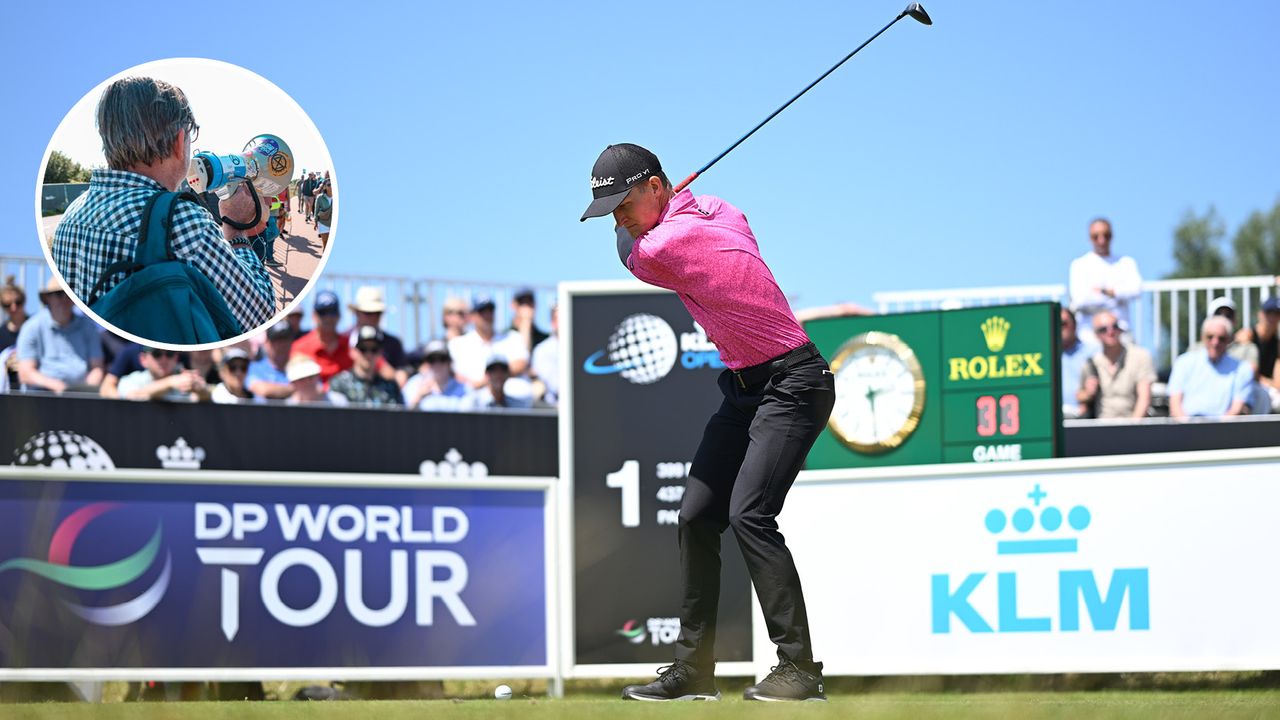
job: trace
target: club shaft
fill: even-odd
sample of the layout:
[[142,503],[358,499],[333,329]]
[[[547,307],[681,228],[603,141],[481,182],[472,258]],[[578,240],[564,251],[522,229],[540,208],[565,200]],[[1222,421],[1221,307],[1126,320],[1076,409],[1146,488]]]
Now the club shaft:
[[674,192],[678,192],[682,190],[701,174],[706,171],[733,150],[740,145],[771,120],[864,48],[887,30],[905,15],[903,12],[860,45],[763,120],[739,139],[705,165],[683,180],[675,187]]

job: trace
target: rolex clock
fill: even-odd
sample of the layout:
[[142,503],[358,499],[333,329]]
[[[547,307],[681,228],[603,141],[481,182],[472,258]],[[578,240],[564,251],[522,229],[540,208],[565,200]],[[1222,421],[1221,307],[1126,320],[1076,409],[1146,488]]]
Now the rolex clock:
[[839,348],[831,364],[835,377],[836,399],[828,424],[837,438],[854,451],[866,454],[880,454],[900,446],[918,427],[925,403],[925,380],[921,365],[912,349],[896,335],[883,332],[867,332],[854,337]]

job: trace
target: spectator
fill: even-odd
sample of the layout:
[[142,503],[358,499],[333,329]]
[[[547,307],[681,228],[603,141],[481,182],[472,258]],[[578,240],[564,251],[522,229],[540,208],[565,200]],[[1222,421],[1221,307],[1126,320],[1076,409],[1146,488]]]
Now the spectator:
[[502,355],[510,364],[510,372],[514,375],[521,375],[527,370],[529,354],[520,336],[509,331],[497,336],[494,330],[494,302],[486,295],[478,295],[473,302],[471,317],[473,330],[449,342],[449,351],[455,366],[455,370],[461,381],[476,389],[488,385],[486,363],[492,355]]
[[322,254],[327,246],[330,233],[334,203],[332,184],[326,179],[319,187],[317,194],[313,201],[315,217],[315,227],[322,246],[321,250]]
[[1065,306],[1061,311],[1061,342],[1062,346],[1061,367],[1062,398],[1063,414],[1065,418],[1074,418],[1079,416],[1081,399],[1079,393],[1081,386],[1082,370],[1085,362],[1100,350],[1095,344],[1082,342],[1077,333],[1076,315]]
[[1202,348],[1190,350],[1177,358],[1174,363],[1168,386],[1171,418],[1184,418],[1195,416],[1231,416],[1243,414],[1252,389],[1252,372],[1248,365],[1228,355],[1226,349],[1232,338],[1233,328],[1225,318],[1215,315],[1206,319],[1202,326]]
[[533,350],[530,365],[532,374],[542,386],[542,390],[534,393],[535,397],[539,397],[549,405],[556,405],[558,401],[559,373],[558,350],[558,305],[551,308],[551,335],[538,344]]
[[546,339],[549,335],[535,325],[536,305],[534,291],[530,288],[521,288],[514,295],[511,304],[513,318],[510,332],[520,336],[524,342],[525,350],[531,352],[533,348]]
[[[386,305],[382,288],[377,286],[364,286],[357,289],[355,301],[347,306],[356,315],[356,327],[369,326],[379,328]],[[408,378],[407,365],[403,344],[398,337],[383,331],[384,340],[382,356],[387,365],[380,367],[380,374],[396,381],[398,386],[403,387]]]
[[1106,309],[1115,316],[1124,332],[1130,332],[1129,303],[1140,295],[1142,279],[1136,262],[1128,256],[1116,256],[1111,254],[1112,228],[1109,220],[1100,217],[1090,222],[1089,231],[1092,250],[1071,262],[1069,274],[1069,291],[1072,305],[1082,326],[1082,338],[1092,344],[1092,315]]
[[455,411],[467,409],[471,404],[472,390],[454,376],[447,344],[441,340],[432,340],[424,347],[418,373],[410,378],[404,386],[404,393],[408,407],[426,411]]
[[506,391],[506,385],[511,376],[510,366],[502,355],[494,355],[487,361],[485,369],[486,385],[478,390],[473,397],[470,409],[485,411],[508,409],[523,409],[532,407],[531,399],[527,397],[510,396]]
[[302,326],[304,318],[304,313],[300,305],[295,305],[288,315],[286,316],[285,320],[289,325],[293,341],[304,335],[307,331]]
[[[1259,355],[1258,348],[1251,342],[1246,341],[1241,342],[1233,338],[1226,351],[1228,355],[1247,364],[1255,373],[1255,378],[1259,365]],[[1229,297],[1217,297],[1211,301],[1208,307],[1208,316],[1220,316],[1229,321],[1233,327],[1237,327],[1237,311],[1235,303]],[[1191,346],[1190,350],[1203,349],[1203,343],[1197,342]]]
[[1102,418],[1146,418],[1151,398],[1151,387],[1156,375],[1151,355],[1144,349],[1135,345],[1126,345],[1121,340],[1122,332],[1114,315],[1104,309],[1093,316],[1094,331],[1102,346],[1102,351],[1092,356],[1083,366],[1083,386],[1081,390],[1081,415]]
[[444,331],[444,340],[448,342],[467,333],[467,307],[465,301],[457,297],[450,297],[445,300],[443,307],[442,320]]
[[305,214],[304,221],[308,223],[312,222],[314,209],[314,196],[318,185],[315,172],[310,172],[302,182],[300,187],[300,191],[303,204],[303,211]]
[[[125,77],[107,86],[97,107],[97,125],[108,167],[93,170],[89,188],[70,205],[55,231],[51,255],[70,292],[88,304],[96,300],[91,294],[109,266],[120,261],[133,262],[144,206],[159,192],[177,190],[186,177],[198,128],[184,92],[169,83],[145,77]],[[174,205],[169,241],[173,256],[203,273],[213,284],[242,328],[249,330],[266,322],[276,311],[274,287],[246,237],[262,231],[268,218],[264,208],[258,225],[243,231],[215,220],[205,208],[190,201]],[[240,182],[234,195],[220,203],[220,215],[241,221],[252,219],[261,207],[259,199]],[[100,290],[107,293],[125,278],[123,272],[106,276]]]
[[27,318],[25,308],[26,296],[24,291],[15,284],[15,278],[9,275],[4,286],[0,288],[0,304],[5,314],[5,322],[0,328],[0,370],[8,375],[8,388],[15,388],[19,386],[17,357],[15,348],[19,330]]
[[147,350],[142,344],[131,342],[122,347],[113,360],[100,386],[99,391],[100,396],[106,398],[119,398],[118,384],[120,379],[132,373],[145,369],[141,360],[141,355]]
[[1264,301],[1258,312],[1256,325],[1242,329],[1236,339],[1238,343],[1252,343],[1257,353],[1258,382],[1268,395],[1270,406],[1273,412],[1280,408],[1280,331],[1280,298],[1272,296]]
[[252,395],[262,400],[278,400],[287,398],[294,392],[287,373],[293,332],[288,322],[281,321],[268,328],[266,335],[266,342],[263,346],[265,357],[250,363],[245,382]]
[[206,384],[210,388],[218,384],[221,380],[218,364],[215,360],[213,350],[206,349],[191,351],[179,356],[180,364],[188,370],[200,375]]
[[331,392],[344,396],[350,404],[379,407],[404,405],[404,401],[399,387],[396,382],[377,375],[376,364],[382,350],[384,334],[379,328],[363,325],[351,334],[350,345],[351,368],[334,376],[329,385]]
[[321,368],[315,361],[307,357],[300,356],[290,359],[286,372],[292,388],[292,393],[286,400],[286,404],[292,405],[307,404],[324,404],[338,406],[346,406],[346,397],[324,389],[321,378]]
[[336,294],[327,290],[318,293],[313,308],[313,317],[315,328],[293,342],[291,354],[311,357],[321,368],[321,379],[326,385],[337,374],[352,367],[352,360],[348,345],[348,336],[338,332],[337,328],[340,320],[340,303]]
[[120,397],[132,400],[189,400],[196,401],[207,400],[209,396],[208,385],[198,371],[180,369],[178,361],[178,355],[175,351],[164,349],[148,349],[139,356],[145,369],[126,375],[120,379],[118,389]]
[[220,366],[220,374],[221,382],[214,387],[211,393],[211,399],[214,403],[223,404],[234,404],[254,401],[254,396],[246,386],[246,380],[249,364],[248,354],[240,348],[230,348],[223,351]]
[[18,376],[24,390],[49,391],[60,394],[69,390],[90,390],[95,392],[103,377],[103,355],[99,328],[90,320],[73,312],[73,302],[57,279],[52,277],[39,295],[45,307],[24,323],[19,331],[17,341]]

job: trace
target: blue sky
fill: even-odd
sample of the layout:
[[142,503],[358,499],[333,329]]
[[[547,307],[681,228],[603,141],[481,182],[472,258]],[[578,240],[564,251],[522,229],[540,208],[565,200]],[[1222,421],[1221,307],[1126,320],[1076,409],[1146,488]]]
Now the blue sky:
[[[167,57],[207,57],[239,64],[275,82],[305,109],[327,141],[339,186],[340,217],[328,271],[536,283],[624,277],[607,220],[579,224],[594,159],[608,142],[636,142],[655,150],[674,179],[702,165],[899,12],[904,2],[552,3],[133,3],[126,13],[109,3],[4,3],[3,94],[13,102],[0,134],[0,253],[39,254],[31,201],[42,155],[62,116],[93,86],[130,66]],[[934,27],[902,21],[694,183],[694,191],[722,196],[744,210],[781,285],[800,307],[843,300],[869,303],[874,291],[1063,282],[1070,259],[1087,250],[1086,224],[1094,214],[1113,218],[1116,250],[1134,256],[1149,279],[1171,270],[1171,231],[1185,211],[1216,205],[1231,229],[1280,197],[1280,43],[1274,42],[1280,4],[1254,4],[1246,15],[1217,3],[985,2],[930,1]]]

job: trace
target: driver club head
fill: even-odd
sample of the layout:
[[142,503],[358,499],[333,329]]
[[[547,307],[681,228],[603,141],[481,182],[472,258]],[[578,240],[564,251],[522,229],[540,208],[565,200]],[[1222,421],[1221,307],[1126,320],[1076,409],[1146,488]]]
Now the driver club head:
[[925,25],[932,25],[931,19],[921,4],[913,2],[909,4],[903,12],[904,15],[908,15],[919,22]]

